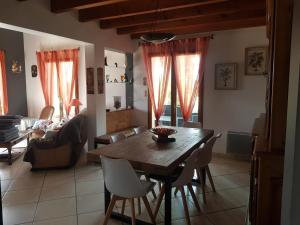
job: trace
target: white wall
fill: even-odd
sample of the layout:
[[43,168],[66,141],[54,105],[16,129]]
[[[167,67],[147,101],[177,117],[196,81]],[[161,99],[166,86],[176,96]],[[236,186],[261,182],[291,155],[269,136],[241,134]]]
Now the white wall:
[[[224,135],[214,148],[215,152],[225,153],[226,149],[226,135],[229,130],[245,132],[250,132],[255,118],[261,113],[265,111],[264,105],[266,89],[266,78],[263,76],[244,76],[244,67],[245,49],[246,47],[267,45],[266,32],[265,27],[243,29],[226,31],[214,32],[214,38],[210,43],[205,67],[204,94],[204,128],[213,129],[217,132],[222,132]],[[147,126],[147,116],[148,104],[147,96],[144,91],[147,91],[147,87],[143,85],[143,77],[146,76],[142,55],[141,47],[134,54],[134,102],[136,123]],[[216,63],[225,63],[230,62],[238,63],[238,90],[214,90],[214,69]]]
[[[216,144],[214,148],[215,152],[225,153],[226,149],[226,135],[229,130],[244,132],[250,132],[252,128],[255,118],[265,111],[266,78],[263,76],[245,76],[244,70],[245,48],[253,46],[262,46],[267,45],[266,32],[265,26],[256,28],[251,28],[236,30],[216,32],[213,40],[210,41],[206,63],[205,72],[204,87],[204,128],[214,129],[216,133],[222,131],[223,137]],[[220,63],[233,63],[238,63],[237,73],[238,83],[238,90],[214,90],[214,76],[215,64]]]
[[[36,78],[31,76],[31,65],[37,65],[37,60],[36,53],[37,51],[56,50],[65,49],[80,48],[79,61],[79,72],[78,76],[79,80],[79,98],[82,103],[81,109],[87,106],[86,82],[85,69],[85,47],[84,43],[64,38],[59,37],[47,36],[40,36],[29,34],[23,33],[24,41],[25,62],[26,78],[27,99],[28,107],[28,113],[29,117],[38,118],[42,108],[45,106],[43,94],[39,74]],[[59,115],[59,109],[57,108],[55,110]]]
[[[57,35],[94,44],[95,49],[90,48],[88,52],[92,54],[95,57],[87,57],[86,62],[87,67],[104,67],[104,47],[118,49],[127,52],[133,52],[136,46],[134,41],[133,43],[128,35],[118,36],[114,29],[108,30],[101,30],[97,22],[80,23],[78,20],[77,14],[68,12],[60,14],[53,14],[50,10],[50,0],[34,0],[21,2],[12,0],[0,0],[0,26],[8,28],[7,24]],[[92,148],[93,137],[96,135],[104,134],[106,131],[105,94],[96,94],[94,95],[88,95],[87,99],[89,122],[89,143],[90,143],[89,147]]]

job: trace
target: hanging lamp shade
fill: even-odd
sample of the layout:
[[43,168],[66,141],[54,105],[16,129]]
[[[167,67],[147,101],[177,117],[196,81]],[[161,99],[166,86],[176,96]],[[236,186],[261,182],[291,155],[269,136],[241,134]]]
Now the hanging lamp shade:
[[150,33],[142,35],[142,36],[139,38],[145,42],[149,42],[151,43],[158,44],[169,41],[173,40],[176,36],[174,34],[170,33],[162,33],[156,32],[154,33]]

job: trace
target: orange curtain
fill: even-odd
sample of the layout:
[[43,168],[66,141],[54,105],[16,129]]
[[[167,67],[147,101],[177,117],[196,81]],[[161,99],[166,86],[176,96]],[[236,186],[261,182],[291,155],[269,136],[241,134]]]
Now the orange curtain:
[[75,85],[78,81],[78,77],[79,51],[78,49],[67,49],[69,50],[64,50],[56,51],[57,56],[56,59],[56,64],[58,77],[59,89],[59,93],[62,99],[63,104],[67,115],[69,115],[71,107],[71,102],[74,97],[75,91]]
[[6,74],[5,57],[4,51],[0,50],[0,115],[3,115],[8,113],[8,102],[7,89]]
[[148,43],[142,45],[144,61],[147,74],[147,80],[148,84],[149,94],[151,101],[156,120],[156,127],[158,124],[158,122],[163,112],[164,108],[164,104],[166,97],[167,89],[170,78],[171,58],[169,44],[167,43],[157,45]]
[[209,41],[208,36],[203,38],[198,38],[178,40],[170,42],[172,50],[172,56],[174,64],[175,69],[176,81],[181,111],[183,116],[184,121],[188,121],[191,116],[194,106],[196,98],[199,92],[199,86],[203,79],[204,66],[205,58]]
[[37,58],[38,67],[39,71],[41,84],[45,102],[45,106],[49,106],[53,104],[53,81],[54,73],[56,69],[56,63],[55,65],[56,59],[56,55],[55,51],[46,51],[42,52],[36,52]]

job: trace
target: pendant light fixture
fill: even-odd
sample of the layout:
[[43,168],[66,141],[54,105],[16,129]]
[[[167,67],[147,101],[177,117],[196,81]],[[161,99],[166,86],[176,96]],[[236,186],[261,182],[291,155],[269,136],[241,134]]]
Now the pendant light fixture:
[[145,42],[156,44],[158,44],[173,40],[176,37],[175,34],[166,32],[155,32],[155,25],[158,24],[159,20],[159,0],[157,0],[157,12],[156,10],[157,17],[157,21],[153,23],[153,32],[147,33],[141,36],[140,39]]

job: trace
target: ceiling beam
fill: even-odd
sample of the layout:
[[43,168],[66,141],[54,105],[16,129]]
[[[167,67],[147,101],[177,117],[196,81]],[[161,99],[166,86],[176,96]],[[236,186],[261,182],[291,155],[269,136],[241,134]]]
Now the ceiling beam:
[[[241,20],[233,21],[226,21],[215,23],[196,25],[189,27],[177,29],[174,29],[170,28],[169,30],[165,30],[165,32],[169,32],[178,35],[196,34],[209,32],[218,31],[237,29],[249,27],[264,26],[266,23],[266,18],[264,17],[260,17],[258,18],[254,18]],[[134,33],[136,34],[131,34],[131,39],[136,39],[140,38],[141,34],[142,35],[146,33]]]
[[79,21],[84,22],[93,20],[108,19],[119,18],[128,16],[139,15],[147,13],[151,13],[159,11],[165,11],[183,8],[191,7],[219,2],[229,1],[227,0],[162,0],[158,1],[148,0],[132,0],[125,2],[120,2],[112,5],[108,5],[102,6],[86,9],[79,10]]
[[252,10],[257,9],[266,9],[266,2],[259,0],[254,1],[244,0],[231,0],[231,1],[205,5],[203,5],[192,7],[167,11],[158,12],[132,16],[122,18],[108,19],[100,21],[100,28],[105,29],[126,27],[136,25],[147,24],[155,22],[159,22],[170,21],[181,19],[193,18],[205,15],[213,15],[223,13],[231,13],[246,9]]
[[65,11],[77,9],[77,10],[82,9],[101,6],[105,5],[112,4],[124,1],[127,1],[125,0],[51,0],[51,11],[57,13],[65,12]]
[[266,16],[266,12],[263,8],[262,10],[245,10],[233,13],[227,13],[216,15],[203,16],[195,18],[189,19],[178,20],[169,22],[164,22],[156,24],[140,25],[133,26],[129,27],[118,28],[117,31],[118,34],[123,34],[144,33],[156,31],[163,32],[171,28],[176,29],[184,28],[202,24],[208,24],[221,22],[226,21],[242,20],[244,19],[262,17]]

